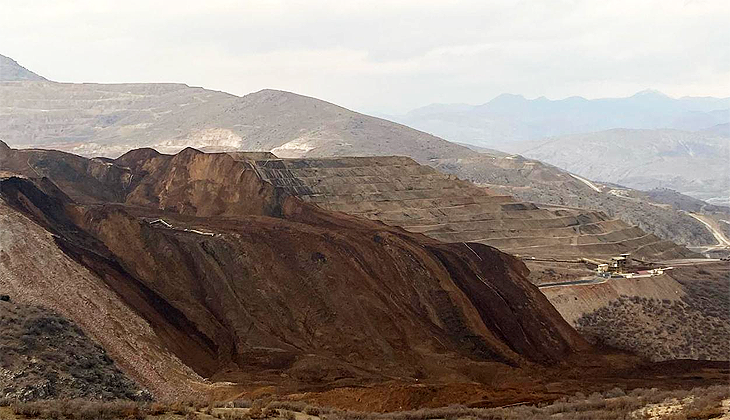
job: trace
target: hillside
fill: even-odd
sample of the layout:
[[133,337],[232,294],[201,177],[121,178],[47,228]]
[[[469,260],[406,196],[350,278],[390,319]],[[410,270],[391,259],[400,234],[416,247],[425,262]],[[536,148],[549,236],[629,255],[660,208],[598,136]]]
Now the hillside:
[[535,142],[514,145],[512,150],[523,155],[551,164],[592,180],[614,183],[641,190],[648,190],[656,188],[669,188],[713,204],[727,204],[730,199],[728,195],[728,160],[730,156],[730,139],[719,135],[670,130],[638,130],[616,129],[606,131],[557,137]]
[[[565,174],[556,176],[570,183],[544,182],[540,176],[526,175],[521,165],[502,164],[509,161],[509,156],[485,149],[473,150],[398,124],[360,114],[320,100],[282,91],[266,90],[241,97],[180,84],[128,84],[114,85],[37,82],[0,83],[0,105],[5,111],[0,114],[0,138],[17,147],[56,148],[87,156],[118,156],[135,147],[148,146],[162,152],[176,152],[188,146],[208,151],[272,151],[279,157],[382,156],[395,155],[407,156],[468,180],[492,185],[504,194],[511,194],[521,201],[563,205],[603,212],[665,239],[690,246],[710,244],[713,236],[697,221],[686,215],[672,210],[639,205],[604,194],[596,197],[593,190]],[[92,160],[78,165],[89,165],[100,171],[107,170],[102,160]],[[39,174],[55,170],[34,165]],[[497,156],[501,163],[497,168],[489,156]]]
[[618,128],[641,129],[655,129],[666,128],[689,131],[721,129],[717,124],[727,124],[729,120],[730,98],[695,97],[671,98],[657,91],[647,90],[625,98],[586,99],[581,97],[552,100],[546,98],[528,99],[520,95],[503,94],[482,105],[454,105],[436,104],[414,110],[402,116],[392,116],[393,120],[452,141],[509,151],[512,143],[523,141],[539,140],[548,137],[600,131]]
[[21,401],[72,398],[148,400],[149,395],[121,373],[114,363],[97,344],[90,340],[78,326],[52,311],[36,306],[0,301],[0,348],[2,352],[0,358],[0,399],[11,399]]
[[17,63],[15,60],[0,54],[0,82],[30,81],[44,81],[46,79],[36,74]]
[[219,92],[177,84],[126,84],[114,85],[37,82],[0,83],[0,137],[12,146],[53,148],[88,156],[116,157],[135,147],[151,147],[161,152],[177,152],[189,146],[209,151],[223,150],[272,151],[282,156],[381,155],[399,154],[411,156],[421,161],[441,157],[466,156],[475,153],[466,148],[392,122],[357,113],[326,102],[288,92],[264,90],[241,97]]
[[[0,259],[0,287],[20,303],[40,301],[78,324],[109,353],[119,366],[156,395],[212,390],[207,382],[232,382],[247,386],[282,386],[289,390],[396,381],[483,381],[500,368],[520,377],[535,375],[534,364],[557,365],[576,353],[592,349],[567,325],[539,291],[527,281],[525,266],[517,259],[482,244],[447,244],[371,221],[323,210],[281,192],[260,180],[252,167],[225,154],[205,154],[189,148],[172,157],[141,148],[107,163],[111,170],[102,173],[86,159],[63,153],[4,148],[0,149],[5,168],[17,172],[0,180],[2,252],[10,257]],[[57,168],[39,179],[34,167]],[[98,190],[89,177],[107,188]]]
[[480,242],[523,257],[528,260],[532,257],[572,259],[593,258],[606,260],[625,251],[649,260],[672,259],[693,256],[688,250],[609,217],[602,212],[564,208],[557,209],[541,208],[531,203],[518,201],[507,195],[496,194],[467,182],[456,179],[403,157],[298,159],[276,159],[270,156],[253,160],[258,172],[278,189],[298,196],[307,201],[331,210],[341,211],[379,221],[448,242]]
[[[645,193],[617,185],[584,181],[557,167],[519,156],[511,156],[482,154],[477,157],[458,159],[443,159],[432,162],[433,166],[440,171],[458,176],[498,193],[512,196],[520,200],[537,203],[543,207],[568,208],[601,211],[611,217],[640,228],[661,238],[691,247],[706,246],[716,243],[714,237],[703,224],[686,214],[683,209],[672,207],[651,193]],[[691,199],[703,204],[708,209],[714,207],[695,199]]]
[[541,288],[541,290],[568,321],[590,341],[636,352],[653,360],[690,359],[713,360],[728,360],[727,343],[730,339],[730,325],[728,318],[728,293],[730,268],[724,261],[693,266],[680,266],[663,275],[648,279],[620,279],[600,284]]

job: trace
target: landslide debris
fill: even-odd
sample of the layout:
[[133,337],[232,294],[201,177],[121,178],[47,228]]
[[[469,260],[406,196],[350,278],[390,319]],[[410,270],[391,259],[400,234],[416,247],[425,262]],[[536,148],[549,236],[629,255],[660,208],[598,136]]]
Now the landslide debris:
[[[253,167],[226,154],[205,154],[189,148],[171,157],[140,149],[113,160],[108,173],[130,174],[126,176],[68,176],[73,173],[90,174],[83,163],[71,171],[49,172],[45,179],[11,177],[0,181],[0,193],[7,204],[25,214],[56,237],[56,243],[70,258],[89,269],[154,329],[156,344],[174,354],[198,374],[211,380],[316,387],[390,380],[472,381],[492,375],[496,367],[511,370],[514,375],[528,375],[536,364],[553,365],[590,348],[526,278],[527,270],[519,260],[483,244],[447,244],[374,221],[325,210],[302,201],[261,180]],[[38,159],[37,151],[5,151],[12,161]],[[103,345],[121,345],[102,332],[97,339]],[[79,159],[65,154],[52,154],[50,159],[70,160]],[[86,182],[100,182],[106,189],[87,188]],[[137,372],[141,383],[150,382],[145,372]],[[64,194],[57,193],[48,183],[56,184]]]

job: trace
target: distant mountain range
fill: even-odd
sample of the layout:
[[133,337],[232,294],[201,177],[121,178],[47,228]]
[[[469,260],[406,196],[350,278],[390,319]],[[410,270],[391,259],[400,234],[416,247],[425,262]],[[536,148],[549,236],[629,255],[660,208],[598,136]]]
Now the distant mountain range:
[[518,95],[504,94],[482,105],[433,104],[392,119],[451,141],[521,154],[559,167],[593,180],[615,183],[637,189],[670,188],[714,204],[729,204],[728,168],[730,164],[730,98],[698,97],[673,98],[653,90],[647,90],[625,98],[586,99],[581,97],[573,97],[560,100],[550,100],[543,97],[531,100]]
[[675,99],[654,90],[647,90],[625,98],[586,99],[581,97],[572,97],[554,101],[543,97],[531,100],[519,95],[503,94],[482,105],[448,104],[434,104],[417,109],[400,116],[389,116],[393,120],[441,137],[447,140],[503,150],[511,143],[569,134],[593,132],[617,128],[642,129],[673,129],[689,131],[708,130],[723,130],[727,132],[727,125],[730,120],[730,98],[698,97],[686,97]]

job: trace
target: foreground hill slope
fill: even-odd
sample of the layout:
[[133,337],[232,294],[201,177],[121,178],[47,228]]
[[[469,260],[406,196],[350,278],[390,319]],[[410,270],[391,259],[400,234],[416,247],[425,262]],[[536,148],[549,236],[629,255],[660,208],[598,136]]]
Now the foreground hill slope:
[[[225,154],[205,154],[189,148],[173,157],[142,148],[107,164],[120,170],[113,176],[96,172],[93,165],[76,165],[77,156],[3,148],[4,161],[36,161],[40,153],[57,164],[51,178],[6,177],[0,183],[0,193],[10,214],[24,214],[55,239],[56,251],[87,270],[91,282],[103,282],[118,304],[148,325],[145,354],[154,361],[169,353],[199,375],[217,381],[281,383],[283,374],[289,386],[319,386],[403,378],[474,380],[489,376],[496,366],[528,372],[532,363],[556,363],[589,347],[526,278],[527,271],[520,261],[484,245],[445,244],[375,222],[323,210],[281,192],[261,181],[253,169]],[[137,334],[117,336],[117,328],[99,329],[80,322],[132,375],[155,392],[156,373],[134,369],[134,356],[123,349]],[[128,323],[118,312],[101,316],[102,307],[68,302],[68,318]],[[29,292],[22,289],[22,272],[0,278],[0,285],[22,301]],[[16,257],[0,260],[1,269],[12,271],[12,263],[27,250],[19,236],[1,246]],[[58,302],[61,298],[53,288],[33,288],[34,299]],[[56,282],[54,271],[35,271],[38,281]],[[109,187],[105,190],[85,187],[88,175]],[[179,377],[164,385],[171,388],[182,382]],[[122,191],[116,198],[109,198],[108,191]],[[194,381],[195,375],[187,374],[185,381]]]
[[[143,301],[138,302],[135,311],[121,300],[117,294],[107,286],[103,273],[96,273],[80,261],[67,254],[57,242],[58,238],[18,210],[12,207],[3,199],[0,204],[0,293],[8,295],[15,304],[47,308],[79,326],[89,338],[99,343],[120,369],[151,391],[158,398],[170,398],[180,395],[193,395],[197,392],[189,385],[202,379],[161,344],[161,340],[140,308]],[[4,178],[0,186],[0,194],[4,194],[8,189]],[[44,217],[40,211],[31,217]],[[10,365],[4,365],[4,369],[12,369]]]
[[46,308],[0,300],[0,320],[2,357],[0,355],[0,399],[19,400],[24,401],[42,399],[85,398],[94,399],[126,399],[141,400],[148,399],[149,395],[140,389],[137,385],[122,374],[102,348],[88,338],[78,326]]

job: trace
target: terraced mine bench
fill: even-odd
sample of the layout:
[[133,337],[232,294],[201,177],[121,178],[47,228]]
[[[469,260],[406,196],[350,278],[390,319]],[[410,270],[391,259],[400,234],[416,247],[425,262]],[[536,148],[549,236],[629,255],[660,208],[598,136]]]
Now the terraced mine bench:
[[684,248],[609,217],[602,212],[567,209],[543,209],[531,203],[519,202],[509,196],[493,194],[488,190],[417,163],[408,157],[358,157],[302,159],[280,159],[272,154],[234,153],[234,158],[248,162],[260,177],[282,190],[330,210],[340,211],[399,226],[447,242],[480,242],[511,253],[530,257],[593,258],[604,260],[616,255],[628,252],[637,257],[653,260],[681,258],[692,254]]

